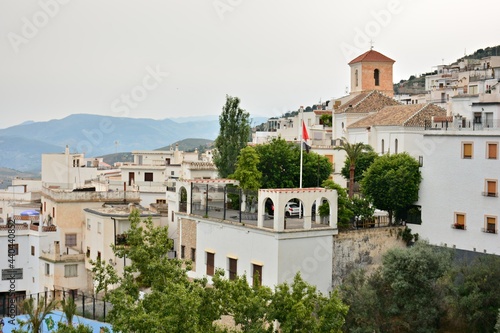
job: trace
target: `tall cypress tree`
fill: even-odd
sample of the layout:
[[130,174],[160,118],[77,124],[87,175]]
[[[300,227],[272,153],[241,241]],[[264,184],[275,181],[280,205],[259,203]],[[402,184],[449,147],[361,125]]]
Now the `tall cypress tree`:
[[250,114],[243,109],[239,107],[240,99],[237,97],[232,97],[226,94],[226,102],[222,109],[222,113],[219,117],[220,131],[218,136],[215,141],[214,162],[221,178],[226,178],[235,172],[237,160],[240,150],[246,146],[249,139],[251,131],[250,124]]

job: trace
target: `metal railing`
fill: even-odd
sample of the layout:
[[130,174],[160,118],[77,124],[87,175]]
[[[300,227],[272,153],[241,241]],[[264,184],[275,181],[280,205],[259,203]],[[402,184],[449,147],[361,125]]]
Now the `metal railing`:
[[[0,315],[4,317],[10,316],[9,310],[12,302],[16,303],[15,312],[16,316],[24,314],[21,305],[24,300],[29,299],[34,299],[37,305],[40,300],[43,297],[46,306],[51,300],[55,299],[60,301],[69,297],[73,297],[76,305],[76,315],[86,318],[104,322],[106,322],[106,318],[112,308],[112,304],[96,297],[92,295],[86,295],[82,292],[78,293],[71,290],[61,290],[54,290],[36,293],[37,294],[23,295],[19,294],[12,298],[7,294],[0,295]],[[57,309],[61,309],[60,303]]]

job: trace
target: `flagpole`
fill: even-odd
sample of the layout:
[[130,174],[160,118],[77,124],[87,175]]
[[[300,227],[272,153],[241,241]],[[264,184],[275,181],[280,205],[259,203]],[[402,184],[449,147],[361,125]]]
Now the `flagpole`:
[[300,175],[299,188],[302,188],[303,168],[303,139],[302,135],[303,127],[303,106],[301,106],[300,109],[300,124],[299,128],[300,148]]

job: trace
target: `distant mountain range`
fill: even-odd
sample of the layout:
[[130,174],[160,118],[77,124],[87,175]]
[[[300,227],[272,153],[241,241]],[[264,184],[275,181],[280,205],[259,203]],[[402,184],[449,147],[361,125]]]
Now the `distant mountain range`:
[[[219,133],[218,117],[212,120],[207,119],[188,121],[184,118],[181,123],[168,119],[160,120],[148,119],[124,118],[85,114],[75,114],[62,119],[52,120],[44,122],[28,122],[0,130],[0,167],[10,168],[25,172],[39,172],[41,165],[41,153],[47,153],[64,152],[65,145],[69,146],[71,152],[83,152],[88,157],[100,156],[120,152],[129,152],[135,150],[152,150],[162,147],[166,147],[187,138],[202,138],[213,141]],[[254,123],[258,124],[267,120],[265,117],[253,118]]]

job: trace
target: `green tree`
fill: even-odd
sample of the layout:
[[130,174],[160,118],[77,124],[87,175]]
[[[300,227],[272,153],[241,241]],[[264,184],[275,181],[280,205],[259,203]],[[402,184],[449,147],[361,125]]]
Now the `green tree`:
[[215,289],[219,290],[226,305],[226,314],[233,316],[236,325],[240,325],[242,332],[262,333],[267,332],[271,321],[268,317],[268,307],[272,297],[272,290],[267,287],[258,285],[257,283],[250,286],[245,275],[236,277],[232,280],[224,279],[224,271],[218,270],[213,279],[213,284]]
[[69,326],[73,326],[73,318],[76,313],[76,304],[73,298],[74,297],[69,296],[61,301],[61,306],[66,318],[68,327]]
[[55,333],[93,333],[93,329],[89,326],[81,323],[76,326],[69,326],[71,325],[65,323],[59,322],[57,328],[54,332]]
[[496,323],[495,327],[495,331],[496,333],[500,333],[500,309],[499,309]]
[[26,333],[39,332],[45,319],[55,310],[58,304],[57,300],[53,299],[47,302],[44,297],[40,297],[37,303],[35,303],[35,299],[31,298],[27,298],[20,304],[21,312],[27,315],[27,320],[16,319],[20,327],[11,331],[14,333]]
[[[324,180],[328,179],[331,174],[333,170],[333,166],[331,162],[324,156],[318,154],[314,152],[303,153],[303,179],[302,184],[304,188],[311,187],[319,187]],[[294,159],[299,165],[299,172],[296,177],[296,179],[300,180],[300,150],[298,147],[294,151],[295,155]]]
[[226,102],[222,109],[222,113],[219,117],[220,130],[214,144],[215,148],[213,158],[214,163],[218,169],[219,174],[221,178],[225,178],[235,172],[237,159],[241,149],[245,147],[250,138],[251,131],[249,113],[239,107],[240,101],[239,97],[233,97],[226,95]]
[[373,223],[373,217],[375,209],[367,199],[363,197],[354,197],[351,202],[351,208],[353,212],[354,217],[359,226],[360,224],[364,225],[368,222],[369,223]]
[[259,156],[254,148],[249,145],[241,150],[239,155],[236,169],[233,175],[228,176],[233,179],[239,180],[240,186],[243,190],[258,190],[261,186],[260,181],[262,177],[262,173],[258,169],[257,167],[259,163]]
[[303,280],[298,272],[292,284],[284,283],[277,286],[271,301],[269,312],[271,318],[279,321],[280,327],[282,333],[303,332],[340,332],[345,320],[345,316],[348,310],[347,306],[343,304],[336,293],[331,293],[328,298],[318,292],[315,287],[310,285]]
[[[348,228],[351,224],[351,220],[354,215],[351,202],[348,197],[346,192],[344,188],[337,184],[332,180],[328,179],[322,183],[322,187],[329,189],[333,189],[337,191],[338,195],[338,199],[337,203],[338,209],[338,218],[337,223],[339,228],[343,229]],[[329,206],[328,201],[320,206],[320,216],[327,216],[329,213]]]
[[[240,151],[240,155],[238,157],[236,172],[228,177],[230,178],[239,180],[240,186],[243,191],[242,201],[244,202],[244,207],[240,207],[241,209],[245,208],[246,211],[251,211],[257,201],[257,191],[261,186],[260,181],[262,177],[262,173],[257,168],[259,161],[259,156],[253,147],[247,146]],[[229,195],[234,203],[239,202],[239,194],[237,197],[233,194]]]
[[419,242],[410,248],[389,250],[383,257],[383,264],[381,268],[369,277],[362,271],[354,272],[341,286],[341,293],[343,301],[351,307],[346,320],[346,332],[365,332],[420,332],[424,333],[436,332],[441,318],[444,314],[445,282],[447,273],[451,266],[452,260],[452,253],[447,249],[431,246],[423,242]]
[[363,143],[355,143],[353,144],[349,143],[345,137],[342,138],[343,143],[340,147],[335,147],[335,150],[340,150],[345,151],[346,155],[349,160],[349,198],[353,198],[353,193],[355,177],[355,172],[357,159],[366,151],[373,150],[370,146]]
[[332,125],[332,114],[322,114],[320,118],[320,122],[325,126],[327,127],[331,127]]
[[[262,188],[290,188],[299,187],[300,177],[300,147],[296,144],[288,142],[281,138],[273,138],[270,143],[256,146],[255,148],[259,156],[260,161],[258,168],[262,173]],[[303,187],[316,187],[329,177],[332,171],[332,165],[326,157],[311,152],[303,154]]]
[[[255,148],[259,156],[260,163],[259,163],[258,168],[262,173],[262,188],[287,188],[298,187],[299,164],[295,163],[293,153],[294,145],[281,138],[273,138],[270,143],[256,146]],[[293,178],[297,175],[296,179]]]
[[406,207],[418,200],[418,192],[421,179],[421,175],[418,161],[406,153],[399,153],[401,154],[385,155],[377,158],[365,173],[361,185],[362,191],[373,204],[376,208],[388,211],[391,224],[393,212],[404,207]]
[[92,273],[93,281],[96,283],[94,292],[96,296],[102,291],[104,291],[104,295],[106,295],[109,287],[114,284],[118,283],[118,276],[113,266],[99,258],[95,261],[89,258],[89,262],[92,266]]
[[[108,292],[106,298],[114,305],[109,315],[109,319],[115,331],[130,332],[216,332],[213,321],[219,319],[222,312],[222,305],[217,302],[218,297],[211,296],[211,290],[206,284],[206,280],[190,281],[187,275],[190,266],[177,259],[169,259],[167,254],[171,247],[167,228],[154,226],[151,217],[141,221],[138,210],[134,210],[130,215],[131,227],[126,233],[129,246],[113,246],[113,250],[118,257],[131,259],[132,263],[125,267],[123,275],[119,279],[117,288]],[[139,290],[144,287],[149,287],[149,291],[142,296]]]
[[450,298],[450,303],[449,307],[452,311],[452,318],[451,322],[456,324],[455,331],[472,332],[493,332],[497,321],[498,311],[500,307],[500,257],[493,255],[485,255],[476,257],[473,262],[469,263],[465,261],[457,265],[452,272],[451,283],[452,292]]
[[[363,174],[375,160],[379,155],[373,150],[371,146],[367,146],[367,149],[361,153],[359,155],[356,159],[355,163],[354,180],[355,183],[359,183],[363,177]],[[350,168],[351,162],[348,156],[344,162],[344,166],[342,167],[341,172],[342,176],[346,179],[350,179]]]

